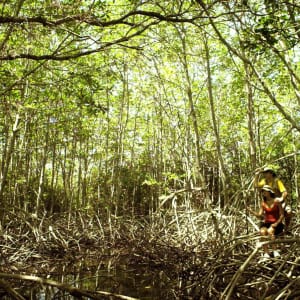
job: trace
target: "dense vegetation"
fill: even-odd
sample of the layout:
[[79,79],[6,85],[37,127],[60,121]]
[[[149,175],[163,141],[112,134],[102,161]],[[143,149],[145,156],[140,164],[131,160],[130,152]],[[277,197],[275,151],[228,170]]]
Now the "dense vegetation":
[[[274,165],[287,187],[293,210],[297,213],[299,193],[298,165],[299,161],[300,103],[299,47],[300,35],[299,17],[300,5],[296,0],[265,1],[251,0],[162,1],[154,0],[81,0],[13,1],[3,0],[0,5],[0,132],[0,196],[1,202],[0,215],[3,244],[8,247],[9,237],[14,236],[17,246],[18,236],[30,232],[30,244],[39,243],[42,237],[47,238],[53,218],[81,224],[86,231],[100,230],[102,238],[110,242],[126,236],[124,224],[133,224],[127,227],[130,242],[136,238],[133,228],[148,230],[151,237],[155,227],[170,242],[169,247],[195,246],[203,236],[202,226],[207,222],[208,228],[204,240],[212,239],[223,245],[221,228],[224,220],[222,215],[237,219],[241,226],[237,229],[233,220],[224,224],[230,237],[256,231],[255,227],[245,223],[245,200],[254,205],[258,198],[253,186],[254,169],[269,164]],[[65,251],[70,232],[64,237],[56,235],[56,240]],[[11,255],[6,247],[3,255]],[[295,215],[294,226],[299,222]],[[74,239],[81,240],[79,233]]]

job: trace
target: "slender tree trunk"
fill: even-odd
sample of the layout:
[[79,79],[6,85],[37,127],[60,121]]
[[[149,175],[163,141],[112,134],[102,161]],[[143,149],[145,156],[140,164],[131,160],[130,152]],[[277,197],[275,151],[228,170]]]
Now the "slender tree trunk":
[[78,163],[78,167],[77,186],[77,192],[75,196],[76,200],[76,207],[77,209],[81,207],[79,206],[82,205],[83,201],[82,193],[83,189],[82,175],[83,173],[83,156],[85,156],[81,153],[83,153],[83,143],[81,135],[79,137],[79,152]]
[[296,208],[294,207],[293,206],[293,210],[296,209],[298,213],[299,209],[299,205],[298,205],[300,198],[299,191],[300,193],[299,186],[299,166],[298,161],[299,149],[297,146],[298,142],[298,135],[294,135],[296,134],[293,132],[292,133],[293,142],[294,156],[294,177],[293,175],[294,183],[293,181],[292,186],[291,197],[294,197],[295,198],[291,200],[295,200],[296,204]]
[[[53,203],[59,199],[56,199],[54,191],[55,191],[55,179],[57,174],[56,169],[56,156],[57,158],[56,151],[56,143],[53,143],[52,147],[51,170],[51,181],[50,185],[51,189],[50,202],[48,208],[49,206],[49,211],[50,215],[53,214],[54,210],[55,203]],[[60,203],[55,204],[58,205],[60,205]]]
[[85,153],[83,156],[83,172],[81,196],[82,199],[81,204],[84,208],[85,207],[89,204],[88,201],[88,200],[87,181],[89,165],[89,160],[88,156],[89,150],[89,140],[88,138],[85,142]]
[[248,123],[249,145],[249,154],[250,160],[251,170],[255,170],[257,166],[256,144],[255,125],[255,112],[254,107],[253,92],[251,84],[252,78],[251,70],[250,70],[249,66],[245,63],[244,62],[245,76],[245,82],[247,101],[247,113]]
[[43,198],[44,189],[45,173],[45,168],[47,161],[49,142],[49,125],[47,121],[45,137],[45,142],[42,156],[41,160],[40,171],[39,183],[37,196],[36,203],[36,214],[38,217],[40,210],[41,202]]
[[[254,171],[257,167],[257,146],[260,145],[260,139],[259,135],[257,131],[258,126],[256,126],[255,113],[253,94],[253,89],[251,83],[253,80],[251,69],[247,63],[243,62],[244,66],[245,74],[245,83],[247,102],[247,113],[248,125],[249,147],[250,169],[250,176],[253,175]],[[256,203],[259,199],[258,190],[254,188],[254,193],[253,197]],[[243,193],[244,200],[250,197],[249,190]],[[250,177],[252,181],[254,179]],[[251,187],[253,187],[252,182]],[[248,213],[246,210],[246,214]],[[247,225],[248,226],[248,222]]]
[[12,156],[14,149],[15,143],[17,136],[18,128],[20,120],[20,117],[18,113],[17,113],[15,117],[15,121],[13,126],[11,135],[9,139],[8,144],[5,155],[4,156],[2,168],[2,174],[0,184],[0,201],[1,205],[0,214],[0,222],[2,222],[5,215],[6,201],[3,196],[4,196],[4,190],[6,186],[8,181],[7,176],[8,178],[8,172]]
[[69,197],[68,182],[67,165],[67,146],[65,143],[63,146],[62,152],[62,156],[60,159],[62,176],[63,186],[63,200],[62,198],[63,207],[66,208],[70,205],[68,205]]
[[201,143],[198,120],[194,102],[190,73],[188,63],[187,51],[186,38],[185,39],[186,31],[182,25],[181,30],[178,29],[178,33],[181,40],[182,46],[182,52],[179,57],[183,65],[186,82],[186,89],[190,112],[192,120],[193,128],[195,135],[196,160],[197,169],[197,173],[199,180],[199,186],[203,188],[206,186],[205,180],[203,174],[202,176],[202,172],[203,166],[201,160],[202,155],[201,154],[201,149],[200,147]]
[[70,158],[68,163],[67,166],[67,187],[69,196],[68,199],[68,203],[69,215],[72,216],[73,210],[75,206],[76,208],[76,203],[74,203],[75,198],[76,194],[75,192],[76,190],[74,184],[75,174],[74,176],[75,170],[75,165],[77,161],[77,155],[78,151],[77,146],[78,148],[78,143],[76,138],[74,134],[74,137],[71,144],[71,150],[69,153],[70,156],[66,158]]
[[[120,183],[122,182],[121,175],[121,169],[123,164],[124,148],[124,133],[127,126],[128,118],[129,103],[128,78],[128,66],[125,60],[123,63],[123,69],[121,75],[122,76],[123,90],[121,101],[119,109],[118,124],[117,123],[118,128],[117,135],[115,156],[113,160],[112,172],[111,177],[111,198],[114,203],[115,207],[115,214],[117,215],[120,207],[119,206],[122,193],[122,187]],[[126,199],[122,199],[122,205],[123,209],[126,209]]]
[[222,154],[221,146],[221,142],[218,125],[215,107],[215,103],[213,95],[212,77],[210,63],[210,54],[209,50],[208,41],[206,37],[204,37],[204,42],[206,59],[207,79],[208,96],[209,98],[211,112],[211,116],[213,128],[216,140],[216,146],[218,157],[219,166],[220,172],[220,178],[222,185],[223,198],[221,200],[220,206],[224,208],[224,205],[228,204],[227,177],[227,174],[225,165]]

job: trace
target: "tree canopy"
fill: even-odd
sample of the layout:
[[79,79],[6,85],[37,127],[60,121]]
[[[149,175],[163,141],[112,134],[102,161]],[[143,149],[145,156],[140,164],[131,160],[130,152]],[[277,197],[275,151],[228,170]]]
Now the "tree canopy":
[[[127,281],[137,282],[140,272],[143,289],[149,291],[155,286],[160,292],[158,299],[221,299],[295,299],[299,294],[299,217],[294,213],[290,227],[294,235],[291,239],[286,229],[282,238],[258,243],[258,227],[247,206],[258,207],[259,195],[254,188],[254,178],[257,168],[271,166],[286,185],[292,212],[298,211],[299,188],[300,68],[300,3],[296,0],[129,0],[2,0],[0,6],[0,235],[1,256],[0,296],[23,299],[32,297],[32,292],[41,291],[40,297],[87,297],[91,299],[134,299],[115,292],[132,294],[133,289]],[[268,244],[282,250],[280,258],[273,258],[263,265],[255,259]],[[87,290],[80,275],[94,274],[96,283]],[[118,264],[127,266],[129,272],[113,278],[111,271]],[[61,274],[62,283],[48,278]],[[109,276],[104,278],[99,271],[108,270]]]
[[144,212],[158,208],[161,196],[183,188],[200,194],[201,203],[224,205],[232,203],[237,191],[248,189],[255,168],[269,163],[277,164],[293,198],[298,198],[299,111],[300,98],[299,87],[299,16],[300,6],[297,1],[240,1],[202,0],[186,1],[180,0],[163,2],[154,0],[69,1],[65,0],[30,1],[20,0],[15,3],[6,0],[1,3],[0,24],[1,101],[0,122],[1,176],[0,195],[4,210],[11,205],[38,212],[42,209],[53,211],[87,207],[103,209],[108,207],[116,212],[131,210]]

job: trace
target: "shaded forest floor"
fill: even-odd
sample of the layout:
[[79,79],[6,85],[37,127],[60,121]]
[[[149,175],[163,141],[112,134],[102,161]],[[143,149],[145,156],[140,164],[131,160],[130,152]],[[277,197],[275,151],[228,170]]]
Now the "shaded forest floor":
[[160,291],[159,298],[174,299],[300,299],[300,230],[295,216],[293,222],[293,235],[282,237],[276,240],[276,247],[280,250],[281,256],[260,263],[262,251],[256,229],[257,223],[242,213],[223,215],[213,212],[202,212],[184,209],[171,209],[146,217],[115,217],[111,215],[101,216],[84,211],[39,218],[21,211],[16,213],[10,212],[7,223],[3,226],[0,238],[1,251],[0,274],[0,294],[3,299],[36,299],[31,292],[38,287],[55,288],[56,294],[51,299],[130,299],[143,298],[136,295],[126,295],[114,277],[106,275],[105,281],[114,281],[105,289],[103,282],[92,286],[84,286],[76,282],[69,282],[66,275],[79,273],[93,276],[103,269],[117,272],[121,269],[140,268],[139,272],[146,272],[152,279],[144,283],[145,289],[154,288]]

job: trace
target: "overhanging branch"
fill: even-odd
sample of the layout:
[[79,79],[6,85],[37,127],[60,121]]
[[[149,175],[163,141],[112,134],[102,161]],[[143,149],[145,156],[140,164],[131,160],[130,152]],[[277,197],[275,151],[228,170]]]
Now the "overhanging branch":
[[148,11],[136,10],[137,11],[132,11],[117,19],[113,20],[105,21],[101,20],[97,17],[89,14],[80,14],[66,17],[54,20],[41,16],[28,17],[0,16],[0,24],[12,23],[16,24],[29,23],[36,23],[40,24],[44,26],[56,26],[72,22],[82,22],[91,25],[105,27],[121,24],[125,24],[131,26],[135,26],[135,23],[127,21],[128,18],[132,16],[137,16],[137,15],[150,17],[161,21],[176,22],[181,22],[179,23],[188,22],[192,22],[197,19],[201,18],[201,15],[196,17],[188,18],[181,18],[182,14],[161,15],[160,13]]
[[114,45],[122,46],[125,47],[129,47],[133,49],[139,50],[142,48],[131,46],[126,46],[122,44],[128,41],[134,37],[141,34],[150,27],[158,23],[159,22],[155,21],[145,26],[141,29],[134,33],[111,42],[108,42],[95,49],[83,51],[78,51],[72,54],[63,55],[63,54],[60,55],[55,52],[50,54],[38,55],[26,53],[16,54],[15,55],[9,54],[4,56],[0,56],[0,61],[6,61],[20,59],[27,59],[39,61],[40,60],[50,60],[61,61],[73,59],[89,55],[94,53],[101,52],[106,49]]

